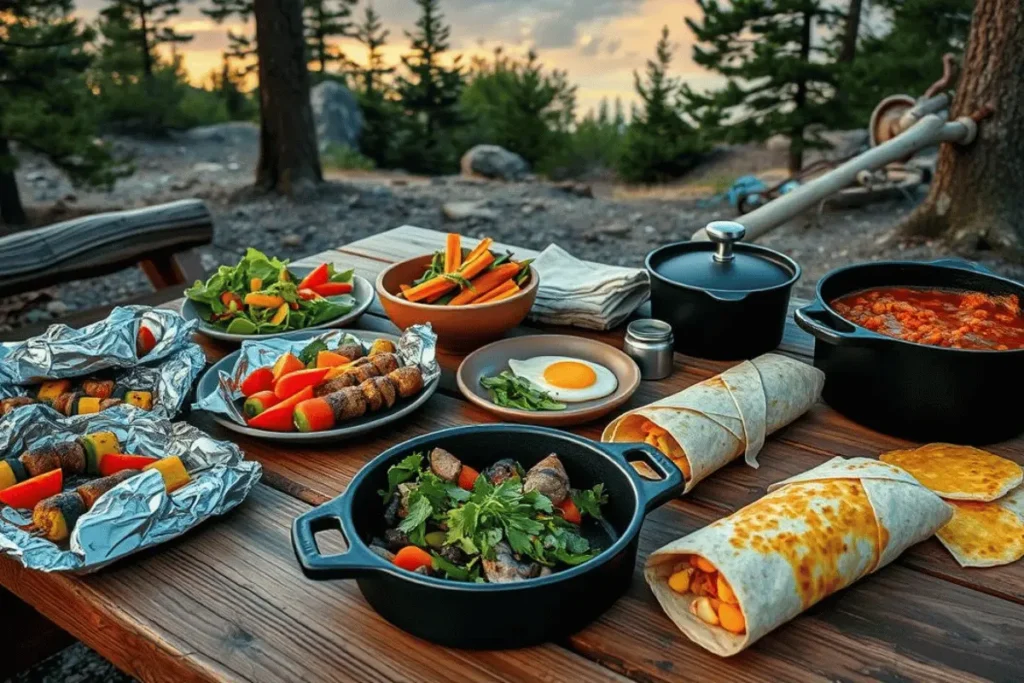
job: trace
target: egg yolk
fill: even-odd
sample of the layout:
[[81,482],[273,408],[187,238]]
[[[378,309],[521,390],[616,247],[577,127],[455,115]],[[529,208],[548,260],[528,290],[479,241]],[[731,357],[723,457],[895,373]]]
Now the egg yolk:
[[547,366],[543,373],[544,379],[554,387],[569,389],[582,389],[593,385],[597,379],[596,372],[588,365],[574,361],[560,361]]

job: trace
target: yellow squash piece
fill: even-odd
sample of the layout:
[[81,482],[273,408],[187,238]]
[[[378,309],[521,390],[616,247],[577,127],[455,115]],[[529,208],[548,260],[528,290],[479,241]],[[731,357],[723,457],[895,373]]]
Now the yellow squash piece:
[[87,471],[94,476],[100,474],[99,464],[104,456],[111,453],[120,453],[121,447],[115,434],[111,432],[96,432],[80,437],[79,442],[85,451],[87,462]]
[[42,402],[48,403],[52,403],[56,398],[70,390],[71,386],[71,381],[67,379],[46,381],[41,384],[37,394],[37,399]]
[[18,483],[16,475],[8,463],[4,461],[0,461],[0,491],[4,490]]
[[125,402],[143,410],[151,410],[153,405],[153,397],[151,392],[145,391],[130,391],[125,394]]
[[96,397],[83,397],[78,400],[76,415],[77,414],[81,415],[98,413],[100,409],[100,399]]
[[144,470],[155,470],[159,471],[164,480],[165,486],[169,494],[191,482],[191,478],[180,458],[176,456],[171,456],[162,459],[144,468]]

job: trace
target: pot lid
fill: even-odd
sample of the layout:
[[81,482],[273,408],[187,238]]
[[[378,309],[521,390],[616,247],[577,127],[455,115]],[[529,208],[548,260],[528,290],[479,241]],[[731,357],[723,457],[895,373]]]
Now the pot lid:
[[687,247],[662,260],[655,269],[658,274],[674,282],[703,289],[733,291],[765,289],[781,285],[791,280],[794,274],[790,269],[757,251],[749,251],[735,244],[745,236],[745,228],[741,224],[730,221],[716,221],[708,224],[705,230],[713,246],[706,243],[692,242],[682,246]]

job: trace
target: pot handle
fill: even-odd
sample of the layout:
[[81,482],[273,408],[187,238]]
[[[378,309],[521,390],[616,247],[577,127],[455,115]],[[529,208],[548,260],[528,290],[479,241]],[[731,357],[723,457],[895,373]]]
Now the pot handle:
[[[653,446],[643,443],[619,443],[608,442],[600,444],[603,449],[621,463],[638,488],[641,496],[641,502],[646,512],[662,505],[682,492],[686,484],[679,468],[666,456]],[[662,478],[658,480],[650,480],[643,477],[635,470],[626,458],[628,453],[641,452],[646,460]]]
[[[295,519],[292,526],[292,544],[301,568],[307,578],[317,580],[356,578],[374,572],[381,571],[379,564],[380,558],[362,546],[354,543],[358,536],[350,520],[339,514],[337,510],[341,499],[337,499],[308,511]],[[345,552],[331,555],[321,555],[315,539],[316,533],[333,529],[339,530],[348,547]]]
[[963,269],[989,275],[995,275],[995,273],[981,264],[963,259],[955,258],[942,258],[928,262],[931,265]]
[[823,308],[820,302],[816,301],[794,311],[794,317],[798,326],[819,340],[834,345],[843,345],[855,342],[862,344],[866,342],[872,343],[878,340],[873,334],[846,321],[840,322],[844,329],[840,330],[833,327],[834,321],[830,313]]

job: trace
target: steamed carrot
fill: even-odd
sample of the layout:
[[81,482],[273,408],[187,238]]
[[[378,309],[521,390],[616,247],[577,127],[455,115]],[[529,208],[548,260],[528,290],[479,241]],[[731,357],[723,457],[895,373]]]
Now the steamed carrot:
[[492,238],[485,238],[476,246],[464,260],[464,263],[467,263],[490,249],[493,242]]
[[495,258],[493,254],[488,251],[486,251],[476,257],[465,262],[459,271],[459,275],[467,279],[471,280],[481,273],[494,262]]
[[405,298],[412,302],[417,302],[439,293],[444,293],[456,287],[456,283],[442,275],[439,275],[416,286],[412,287],[405,291]]
[[503,293],[488,300],[487,303],[492,303],[506,299],[511,297],[518,293],[522,290],[517,285],[511,289]]
[[478,304],[487,303],[495,300],[508,292],[513,292],[518,291],[518,286],[511,280],[507,280],[506,282],[493,289],[488,293],[473,301],[473,303]]
[[458,271],[462,263],[461,239],[459,234],[453,233],[448,233],[446,241],[445,264],[445,273],[452,273]]
[[513,263],[506,263],[483,273],[471,281],[472,289],[467,288],[452,299],[449,305],[462,305],[467,304],[486,294],[505,282],[510,280],[520,271],[520,265]]

